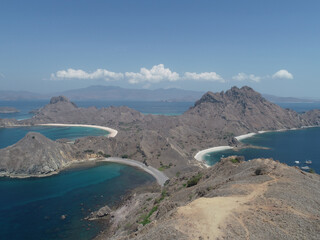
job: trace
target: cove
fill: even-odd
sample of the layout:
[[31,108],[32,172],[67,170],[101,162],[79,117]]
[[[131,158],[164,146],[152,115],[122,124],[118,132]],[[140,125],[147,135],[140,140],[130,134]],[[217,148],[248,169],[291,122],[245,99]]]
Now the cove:
[[[307,166],[320,173],[320,133],[320,127],[316,127],[312,128],[309,128],[294,130],[279,132],[267,132],[262,134],[258,134],[243,140],[240,142],[256,146],[265,147],[269,149],[251,148],[245,148],[238,150],[233,150],[233,149],[205,154],[204,158],[205,162],[209,165],[213,165],[221,159],[219,158],[234,155],[244,156],[246,160],[257,158],[272,158],[288,165],[293,166],[303,167]],[[313,163],[309,165],[304,162],[310,159]],[[299,160],[298,164],[294,163]]]
[[[49,177],[41,178],[18,179],[0,178],[0,189],[1,193],[0,204],[0,239],[31,239],[35,240],[46,239],[52,240],[57,239],[84,240],[91,239],[99,233],[104,227],[101,222],[84,220],[84,218],[94,211],[107,204],[111,206],[120,201],[121,197],[129,190],[142,185],[154,182],[155,180],[152,176],[138,169],[129,166],[113,163],[104,163],[100,162],[88,167],[88,165],[79,165],[75,168],[64,170],[60,174]],[[66,219],[61,218],[62,214],[66,216]]]

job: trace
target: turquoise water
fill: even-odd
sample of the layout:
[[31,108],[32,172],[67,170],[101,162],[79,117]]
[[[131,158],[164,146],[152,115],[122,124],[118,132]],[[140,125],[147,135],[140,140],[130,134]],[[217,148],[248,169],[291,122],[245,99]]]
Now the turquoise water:
[[[232,150],[228,150],[207,154],[205,157],[205,161],[210,165],[212,165],[219,161],[222,156],[226,157],[232,155],[239,155],[244,156],[246,160],[257,158],[271,158],[287,164],[291,166],[296,166],[301,167],[308,166],[313,169],[318,173],[320,173],[320,127],[315,128],[311,128],[280,132],[270,132],[256,135],[241,141],[245,143],[257,146],[266,147],[270,149],[262,149],[248,148],[237,151]],[[312,165],[305,164],[306,160],[312,160]],[[296,164],[295,161],[299,161],[299,164]]]
[[[150,175],[132,167],[113,163],[98,163],[92,167],[84,166],[64,171],[60,174],[49,177],[42,178],[16,179],[0,178],[0,190],[1,194],[0,203],[0,239],[8,239],[15,240],[26,239],[39,240],[46,239],[50,240],[55,239],[82,240],[90,239],[97,235],[104,227],[99,221],[88,221],[83,219],[92,211],[94,211],[107,204],[111,206],[118,202],[123,195],[129,190],[141,185],[153,182],[155,179]],[[66,215],[64,221],[60,216]]]
[[73,140],[77,138],[88,136],[101,136],[109,134],[107,131],[101,129],[82,127],[56,127],[38,126],[35,127],[24,127],[4,128],[0,128],[0,148],[4,148],[10,145],[14,144],[24,137],[27,133],[31,131],[40,133],[49,138],[53,140],[64,138],[68,139]]

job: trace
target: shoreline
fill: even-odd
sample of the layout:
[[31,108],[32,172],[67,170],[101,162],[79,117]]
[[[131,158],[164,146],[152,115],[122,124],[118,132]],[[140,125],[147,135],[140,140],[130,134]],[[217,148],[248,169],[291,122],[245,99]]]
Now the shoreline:
[[34,126],[48,126],[65,127],[79,127],[94,128],[104,130],[109,132],[110,133],[106,136],[109,137],[115,137],[118,133],[118,131],[114,129],[107,127],[95,125],[79,124],[66,124],[52,123],[48,123],[46,124],[37,124]]
[[[197,153],[194,157],[197,161],[202,161],[204,160],[204,156],[208,153],[217,152],[226,150],[231,149],[233,149],[233,147],[229,146],[216,146],[218,147],[214,147],[202,150]],[[208,166],[210,165],[205,164]]]
[[159,185],[164,186],[165,182],[169,179],[164,173],[149,165],[147,166],[144,164],[138,161],[130,159],[126,159],[115,157],[111,157],[109,158],[99,159],[95,159],[95,161],[100,162],[110,162],[122,164],[127,165],[134,167],[136,167],[148,173],[154,177]]
[[241,135],[234,137],[236,140],[240,141],[244,139],[249,138],[257,134],[258,133],[253,132],[251,133],[249,133]]
[[97,162],[105,162],[116,163],[138,168],[143,171],[149,174],[155,178],[157,183],[161,186],[164,186],[164,184],[169,178],[162,172],[158,170],[151,166],[147,166],[140,162],[135,160],[130,159],[126,159],[115,157],[112,157],[108,158],[92,158],[85,160],[81,160],[77,161],[75,160],[71,161],[65,165],[60,169],[59,170],[48,173],[41,174],[39,175],[15,174],[0,173],[0,178],[5,177],[15,179],[38,178],[48,177],[59,174],[62,171],[75,167],[76,167],[83,164]]
[[[271,132],[282,132],[287,131],[300,130],[308,128],[320,127],[320,126],[316,125],[318,126],[302,126],[299,128],[282,129],[274,130],[262,130],[257,132],[253,132],[241,135],[234,137],[237,141],[239,141],[249,138],[258,134],[261,134]],[[210,153],[222,151],[230,149],[232,149],[235,147],[227,146],[216,146],[218,147],[214,147],[202,150],[196,153],[197,154],[193,157],[198,161],[203,162],[208,166],[204,161],[205,160],[204,158],[205,154]]]

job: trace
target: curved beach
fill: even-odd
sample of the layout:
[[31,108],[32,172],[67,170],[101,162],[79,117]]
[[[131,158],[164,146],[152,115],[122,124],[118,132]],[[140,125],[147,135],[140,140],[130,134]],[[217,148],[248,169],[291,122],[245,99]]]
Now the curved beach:
[[194,157],[195,159],[199,161],[203,161],[204,155],[206,155],[208,153],[217,152],[225,150],[231,149],[234,147],[228,146],[217,146],[219,147],[214,147],[207,149],[202,150],[197,153]]
[[53,123],[49,123],[47,124],[36,124],[39,126],[49,126],[66,127],[80,127],[95,128],[104,130],[109,132],[108,137],[115,137],[118,133],[118,131],[114,129],[107,127],[94,125],[80,124],[63,124]]
[[251,132],[253,133],[249,133],[242,135],[241,135],[234,137],[236,140],[240,141],[247,138],[251,137],[257,134],[258,133]]
[[97,160],[100,161],[107,162],[111,162],[123,164],[139,168],[153,176],[157,181],[159,185],[164,186],[164,184],[169,178],[162,172],[156,169],[151,166],[147,166],[144,164],[138,161],[130,159],[126,159],[114,157],[109,157],[111,158],[106,158],[102,160]]
[[[262,130],[257,132],[253,132],[241,135],[234,137],[235,139],[239,141],[249,138],[258,134],[261,134],[269,132],[278,132],[296,130],[302,129],[306,128],[317,127],[319,126],[303,126],[300,128],[283,129],[275,130]],[[216,146],[218,147],[214,147],[202,150],[197,153],[194,157],[195,159],[199,161],[203,161],[204,159],[204,155],[208,153],[217,152],[225,150],[231,149],[234,147],[228,146]]]

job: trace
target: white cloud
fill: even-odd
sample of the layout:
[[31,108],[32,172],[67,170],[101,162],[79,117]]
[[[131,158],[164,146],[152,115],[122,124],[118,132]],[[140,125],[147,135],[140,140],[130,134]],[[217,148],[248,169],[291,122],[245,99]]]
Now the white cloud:
[[278,71],[274,74],[273,74],[272,78],[285,79],[293,79],[293,75],[286,70],[284,69]]
[[242,73],[239,73],[231,78],[234,80],[239,81],[245,81],[247,80],[256,82],[260,82],[261,78],[262,77],[256,76],[253,74],[249,74],[249,75],[245,73],[241,72]]
[[76,70],[76,69],[69,68],[71,69],[57,71],[56,73],[51,74],[51,80],[56,80],[75,79],[103,79],[107,81],[114,80],[118,80],[124,77],[125,76],[121,73],[117,73],[109,71],[105,69],[98,69],[94,72],[90,73],[88,73],[80,69]]
[[184,78],[190,80],[197,80],[212,81],[225,82],[225,81],[220,75],[215,72],[205,72],[199,73],[191,72],[187,72],[184,74]]
[[160,64],[152,67],[150,70],[146,68],[142,68],[141,67],[140,72],[127,72],[126,71],[125,76],[131,84],[135,84],[143,82],[157,83],[163,81],[176,81],[180,78],[178,73],[174,72],[173,72],[168,68],[164,68],[164,64]]
[[[174,82],[179,80],[204,81],[208,81],[225,83],[226,81],[223,77],[215,72],[203,72],[199,73],[193,72],[186,72],[181,76],[177,73],[168,68],[164,68],[164,64],[158,64],[149,69],[142,67],[139,72],[123,72],[125,73],[118,72],[118,73],[109,71],[105,69],[98,69],[93,72],[87,72],[83,70],[79,69],[74,69],[70,68],[66,70],[61,70],[51,74],[51,80],[85,79],[92,80],[98,79],[102,79],[106,81],[118,80],[122,80],[127,81],[131,84],[142,84],[144,88],[150,88],[152,83],[166,82]],[[286,70],[282,69],[277,72],[271,76],[270,75],[262,76],[257,76],[253,74],[248,74],[241,72],[236,75],[232,77],[232,80],[239,81],[246,81],[259,82],[263,79],[268,79],[272,78],[276,79],[293,79],[293,75]],[[0,73],[0,78],[4,78],[3,74]]]
[[0,78],[5,78],[5,75],[4,74],[0,72]]

